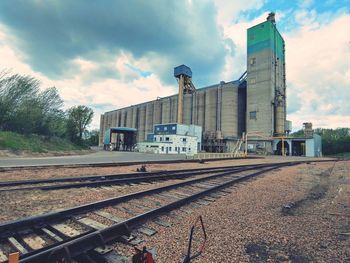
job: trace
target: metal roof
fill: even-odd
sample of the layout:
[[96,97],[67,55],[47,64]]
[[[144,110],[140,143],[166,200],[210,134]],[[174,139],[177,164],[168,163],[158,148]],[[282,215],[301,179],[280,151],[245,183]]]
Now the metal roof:
[[127,127],[112,127],[110,128],[109,128],[111,132],[136,132],[137,130],[138,129]]

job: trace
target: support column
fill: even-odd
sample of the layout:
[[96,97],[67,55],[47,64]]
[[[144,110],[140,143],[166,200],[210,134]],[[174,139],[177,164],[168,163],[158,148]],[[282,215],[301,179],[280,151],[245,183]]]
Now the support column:
[[178,102],[178,108],[177,123],[182,124],[183,122],[183,101],[184,95],[183,97],[184,91],[184,75],[180,75],[179,82]]

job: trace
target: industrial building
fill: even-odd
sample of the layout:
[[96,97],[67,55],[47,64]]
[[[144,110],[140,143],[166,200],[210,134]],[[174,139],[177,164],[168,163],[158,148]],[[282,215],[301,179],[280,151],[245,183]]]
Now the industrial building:
[[154,126],[153,133],[148,134],[147,141],[143,142],[139,142],[137,145],[137,150],[140,152],[152,153],[165,154],[184,154],[192,156],[201,150],[202,130],[201,126],[193,125],[188,125],[173,123],[171,124],[159,124]]
[[[281,152],[278,143],[291,131],[291,123],[286,120],[286,74],[285,43],[276,26],[274,13],[270,13],[266,21],[247,29],[247,69],[241,77],[234,81],[224,82],[201,88],[195,88],[192,82],[192,72],[190,68],[184,65],[179,66],[174,69],[174,77],[178,80],[179,90],[178,94],[107,112],[100,116],[100,138],[111,128],[120,127],[132,128],[137,130],[136,140],[138,143],[147,141],[147,135],[152,132],[155,125],[174,123],[189,125],[196,125],[202,127],[202,141],[200,150],[208,152],[231,152],[243,135],[247,136],[249,150],[255,152],[260,151],[266,154]],[[100,140],[100,146],[104,143]]]

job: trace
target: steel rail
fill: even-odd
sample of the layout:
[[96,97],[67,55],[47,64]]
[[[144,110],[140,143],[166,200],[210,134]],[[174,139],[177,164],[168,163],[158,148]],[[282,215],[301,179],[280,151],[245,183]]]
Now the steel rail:
[[[63,164],[41,165],[28,165],[8,166],[4,166],[0,167],[0,172],[11,170],[30,170],[37,169],[60,168],[71,168],[94,167],[110,167],[127,166],[131,165],[154,164],[158,164],[181,163],[195,163],[199,161],[198,159],[183,159],[179,160],[156,160],[146,161],[128,162],[129,161],[122,162],[107,162],[83,164]],[[226,158],[204,159],[200,159],[203,161],[216,161],[229,160],[252,159],[264,159],[261,157],[250,156],[252,157],[242,157]]]
[[116,174],[96,175],[75,176],[71,177],[48,178],[46,179],[23,180],[1,181],[0,183],[0,187],[4,187],[21,185],[36,184],[48,183],[61,182],[84,181],[106,180],[111,179],[124,178],[132,176],[137,176],[156,175],[172,173],[182,173],[200,171],[216,170],[228,168],[237,168],[253,166],[265,165],[267,164],[250,164],[246,165],[224,166],[216,167],[194,168],[188,169],[184,169],[166,170],[151,172],[137,172]]
[[39,251],[35,251],[31,254],[26,254],[22,256],[19,262],[26,263],[49,262],[55,258],[65,257],[68,262],[74,258],[92,250],[93,249],[99,246],[103,246],[107,243],[115,240],[126,234],[130,233],[129,229],[133,228],[146,220],[156,217],[163,213],[168,212],[185,204],[215,191],[217,191],[233,184],[248,180],[252,178],[265,173],[285,166],[298,164],[299,163],[288,164],[284,163],[244,176],[232,179],[221,184],[204,190],[187,197],[174,201],[159,208],[153,209],[147,212],[143,213],[101,230],[96,230],[83,236],[77,237],[47,249],[43,249]]
[[[224,167],[216,167],[212,169],[204,168],[206,169],[194,169],[185,171],[181,174],[181,170],[169,171],[161,172],[149,173],[145,176],[139,175],[135,173],[129,174],[131,176],[127,177],[126,174],[120,175],[121,178],[111,179],[107,176],[101,176],[100,180],[95,179],[93,180],[81,180],[84,181],[89,181],[87,182],[81,182],[66,184],[51,185],[37,186],[26,187],[10,188],[1,189],[1,188],[13,186],[8,182],[1,185],[0,183],[0,192],[16,191],[31,190],[46,190],[44,191],[63,189],[85,187],[93,187],[113,185],[120,184],[137,183],[164,180],[177,179],[181,179],[207,173],[214,172],[233,171],[239,169],[243,167],[247,170],[253,169],[273,166],[275,164],[260,164],[258,165],[232,166]],[[57,181],[53,180],[49,183],[63,182],[60,180]],[[19,185],[20,181],[18,181],[13,183],[15,185]],[[119,177],[119,176],[108,175],[112,178]],[[29,185],[29,181],[25,181],[25,185]],[[38,185],[38,180],[33,183]]]
[[189,184],[195,183],[207,180],[216,178],[227,175],[241,172],[245,171],[245,167],[237,170],[220,173],[204,177],[189,180],[169,185],[146,190],[108,199],[78,206],[71,208],[55,212],[43,214],[43,215],[29,217],[0,224],[0,237],[5,233],[9,231],[20,231],[21,229],[30,227],[36,224],[44,223],[48,221],[61,219],[69,217],[73,215],[84,213],[103,208],[107,206],[114,205],[135,198],[175,188]]
[[[71,182],[78,181],[76,182],[86,181],[107,180],[111,179],[124,178],[132,176],[136,177],[137,176],[156,175],[172,173],[183,173],[188,172],[212,170],[230,168],[237,168],[254,166],[259,167],[257,166],[273,165],[283,163],[290,163],[294,161],[288,161],[286,162],[279,162],[269,163],[251,164],[228,166],[213,167],[199,168],[185,169],[171,170],[167,170],[152,172],[143,172],[135,173],[137,172],[129,173],[116,174],[96,175],[91,175],[67,177],[51,178],[44,179],[24,180],[0,181],[0,188],[5,187],[9,187],[23,185],[39,184],[61,182]],[[304,163],[319,162],[332,162],[337,160],[303,160],[298,162]]]

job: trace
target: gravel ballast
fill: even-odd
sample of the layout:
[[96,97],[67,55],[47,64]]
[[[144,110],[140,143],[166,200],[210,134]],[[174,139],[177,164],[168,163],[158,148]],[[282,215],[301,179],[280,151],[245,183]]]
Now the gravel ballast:
[[[346,233],[350,233],[350,160],[337,163],[331,175],[326,174],[332,167],[334,163],[305,164],[276,171],[245,184],[230,188],[233,192],[206,206],[196,208],[192,214],[177,212],[180,216],[170,216],[173,227],[167,228],[157,227],[158,233],[145,241],[147,247],[156,247],[158,262],[178,262],[182,260],[187,247],[189,229],[197,216],[202,214],[208,237],[205,252],[194,262],[350,262],[350,240]],[[329,184],[328,189],[321,198],[313,198],[313,193],[322,181],[322,177],[329,177]],[[306,199],[293,215],[287,215],[282,212],[284,205]]]
[[[157,233],[151,237],[140,235],[144,241],[139,248],[145,245],[150,248],[155,248],[157,252],[157,262],[181,262],[187,249],[189,229],[198,215],[202,214],[208,237],[205,252],[194,262],[350,262],[350,161],[338,161],[334,167],[334,162],[304,164],[277,170],[247,182],[228,188],[229,193],[206,205],[190,204],[161,217],[163,221],[169,223],[171,227],[161,226],[152,222],[146,222],[145,226],[155,229]],[[50,192],[34,191],[11,193],[0,193],[0,199],[3,204],[0,210],[0,222],[17,218],[56,210],[120,195],[170,184],[181,180],[172,180],[153,184],[58,190]],[[26,171],[25,176],[15,173],[6,174],[15,178],[47,178],[59,176],[68,176],[74,169],[64,170],[54,170],[50,171],[42,170],[43,174],[37,174],[39,171]],[[205,167],[256,163],[277,162],[283,159],[267,158],[262,160],[223,161],[204,164]],[[124,172],[135,170],[135,167],[99,168],[85,168],[91,174],[112,173],[117,171]],[[129,245],[115,244],[116,250],[130,256],[134,250]],[[179,169],[179,164],[170,164],[163,166],[157,165],[149,166],[150,170]],[[192,168],[203,167],[203,164],[184,164],[183,168]],[[86,174],[86,170],[75,169],[76,173]],[[193,246],[198,246],[200,242],[196,241]],[[5,173],[0,173],[3,181]]]

